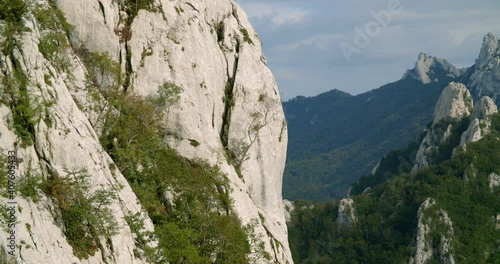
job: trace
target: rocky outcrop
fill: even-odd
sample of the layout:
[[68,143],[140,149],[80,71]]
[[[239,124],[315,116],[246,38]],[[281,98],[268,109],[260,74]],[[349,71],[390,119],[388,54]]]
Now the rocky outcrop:
[[426,84],[433,82],[438,81],[436,75],[444,73],[446,77],[454,78],[458,77],[465,73],[468,69],[461,69],[457,68],[444,59],[433,57],[428,55],[424,53],[420,53],[417,61],[414,68],[415,69],[407,70],[402,79],[409,77]]
[[338,211],[337,220],[336,218],[337,223],[341,229],[349,229],[357,220],[356,214],[355,213],[354,200],[350,198],[344,198],[340,200]]
[[[424,264],[434,258],[438,258],[441,263],[454,264],[455,262],[452,252],[451,241],[454,233],[452,222],[445,210],[436,208],[436,202],[431,198],[427,198],[421,205],[418,211],[417,242],[416,240],[416,252],[409,262],[411,264]],[[437,248],[433,248],[433,244],[431,233],[438,230],[441,231],[439,235],[440,239]]]
[[475,104],[473,112],[470,119],[474,119],[485,120],[492,116],[494,114],[498,112],[497,107],[490,97],[484,96],[476,103]]
[[462,134],[461,139],[460,145],[464,146],[469,143],[478,141],[484,137],[490,131],[491,123],[490,117],[497,112],[497,107],[490,97],[485,96],[478,101],[475,105],[471,117],[471,122],[467,130]]
[[294,210],[295,210],[295,206],[293,202],[285,199],[286,200],[283,200],[284,207],[285,211],[284,210],[285,218],[287,223],[291,221],[291,215]]
[[493,34],[489,33],[484,38],[480,54],[476,61],[474,72],[471,76],[468,86],[471,90],[475,97],[480,98],[484,96],[488,96],[492,98],[494,102],[498,105],[500,102],[499,94],[500,96],[500,42]]
[[428,198],[423,202],[419,208],[418,213],[417,237],[416,246],[416,253],[414,258],[409,262],[411,263],[418,264],[427,262],[431,258],[433,253],[431,244],[429,242],[426,238],[429,234],[430,230],[429,226],[425,224],[424,219],[424,213],[427,209],[435,204],[434,200]]
[[492,173],[488,175],[489,186],[490,188],[493,193],[494,188],[500,186],[500,175],[494,174],[496,173]]
[[442,121],[447,121],[460,119],[466,116],[470,115],[473,109],[473,100],[471,94],[463,84],[452,82],[444,89],[436,105],[434,112],[434,119],[433,124],[436,124]]
[[452,123],[460,120],[465,117],[470,115],[473,109],[473,100],[471,94],[463,84],[452,82],[444,89],[436,105],[434,112],[434,118],[432,126],[427,129],[427,134],[423,140],[419,149],[416,155],[416,161],[412,171],[414,173],[429,166],[432,162],[433,156],[437,153],[439,145],[443,143],[448,139],[452,132],[453,127]]
[[[273,76],[262,53],[261,44],[244,11],[233,0],[215,0],[194,2],[164,0],[154,1],[147,9],[138,9],[133,20],[122,6],[125,1],[58,0],[54,2],[74,27],[71,38],[73,48],[84,47],[89,50],[108,54],[121,64],[125,80],[124,89],[144,97],[155,94],[159,86],[169,81],[182,88],[179,103],[169,108],[164,121],[165,143],[186,158],[199,159],[218,166],[229,179],[234,210],[244,225],[255,222],[256,236],[261,238],[265,250],[272,256],[271,260],[257,259],[256,263],[293,263],[288,243],[281,189],[287,142],[287,130],[278,90]],[[108,186],[122,186],[117,199],[111,207],[121,227],[119,234],[112,237],[110,249],[106,247],[85,263],[142,263],[134,254],[134,237],[122,217],[142,211],[135,195],[119,171],[110,171],[113,162],[99,143],[99,132],[91,126],[92,113],[82,111],[79,106],[86,101],[84,91],[86,69],[70,47],[67,52],[71,62],[70,72],[60,72],[55,64],[45,59],[38,49],[41,30],[31,14],[25,21],[31,32],[26,33],[21,41],[22,45],[14,54],[32,82],[29,92],[53,102],[49,110],[54,119],[52,128],[41,120],[34,132],[36,139],[34,146],[19,149],[18,155],[26,159],[20,169],[21,175],[29,170],[39,170],[41,174],[48,166],[53,172],[62,173],[64,168],[86,168],[92,176],[92,183]],[[18,237],[32,242],[30,249],[22,249],[26,263],[82,263],[73,254],[60,229],[53,222],[44,200],[40,206],[23,200],[20,220],[31,225],[31,231],[23,228]],[[2,106],[1,148],[10,150],[17,140],[8,121],[12,119],[12,114],[8,107]],[[2,74],[11,74],[13,66],[1,57]],[[150,221],[146,218],[147,228],[152,229]],[[40,5],[49,6],[47,2],[39,0]]]

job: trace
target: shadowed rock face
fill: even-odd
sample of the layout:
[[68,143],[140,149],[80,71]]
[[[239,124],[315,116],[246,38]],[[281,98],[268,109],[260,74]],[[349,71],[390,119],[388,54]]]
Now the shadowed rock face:
[[[91,51],[106,53],[119,62],[128,79],[125,89],[144,97],[154,94],[162,83],[171,82],[183,88],[178,104],[170,108],[164,124],[166,134],[165,143],[188,159],[200,159],[217,166],[228,176],[232,190],[230,196],[234,203],[234,210],[244,225],[259,219],[255,229],[273,263],[293,263],[288,244],[281,189],[287,142],[287,132],[278,89],[261,50],[261,44],[244,11],[233,0],[215,0],[190,2],[163,0],[154,2],[152,11],[140,10],[130,23],[120,1],[59,0],[57,6],[75,28],[71,38],[75,47],[81,45]],[[25,160],[19,172],[40,168],[40,162],[46,163],[56,171],[62,171],[63,167],[87,168],[94,184],[123,185],[118,199],[112,207],[119,224],[124,227],[118,235],[113,237],[114,251],[106,249],[90,259],[88,263],[143,263],[131,254],[135,248],[133,235],[123,219],[123,215],[142,211],[135,195],[119,171],[112,174],[108,166],[113,162],[100,144],[98,138],[99,131],[95,131],[89,121],[96,116],[80,110],[75,102],[85,101],[81,88],[85,87],[85,69],[72,50],[67,51],[72,58],[71,79],[67,79],[38,50],[39,30],[30,13],[25,25],[32,30],[24,35],[20,50],[16,55],[23,69],[38,87],[31,87],[32,92],[55,100],[52,112],[56,125],[50,128],[42,121],[35,129],[36,145],[18,151]],[[42,207],[23,200],[20,221],[31,224],[33,236],[38,248],[33,247],[23,253],[27,263],[80,263],[65,240],[59,227],[53,224],[50,213]],[[13,113],[2,105],[1,141],[0,148],[9,149],[17,139],[5,120]],[[9,62],[1,61],[2,76],[13,67]],[[228,153],[242,156],[238,165],[228,159]],[[19,236],[31,237],[27,230],[21,230]],[[147,218],[146,227],[152,231],[151,222]],[[262,257],[256,263],[268,263]],[[47,1],[37,1],[47,7]],[[53,76],[49,83],[47,75]],[[193,140],[200,144],[193,146]],[[124,32],[130,33],[126,38]]]

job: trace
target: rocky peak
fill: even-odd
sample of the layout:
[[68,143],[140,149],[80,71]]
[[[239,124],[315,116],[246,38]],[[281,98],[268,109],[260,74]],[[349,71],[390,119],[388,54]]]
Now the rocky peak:
[[439,98],[434,111],[434,119],[433,123],[436,124],[443,120],[458,119],[470,115],[473,107],[473,100],[471,95],[467,88],[463,84],[459,83],[452,82],[445,88]]
[[420,53],[413,69],[409,70],[404,74],[403,79],[409,77],[420,81],[425,84],[430,83],[434,81],[439,78],[438,73],[443,71],[446,77],[456,78],[465,73],[466,69],[460,69],[449,63],[447,60],[430,56],[424,53]]
[[[413,174],[422,169],[427,168],[433,161],[434,157],[438,151],[439,145],[447,141],[452,133],[454,123],[471,114],[473,107],[473,100],[471,94],[463,84],[452,82],[445,88],[439,98],[434,111],[434,120],[432,126],[428,129],[427,134],[423,140],[416,155],[416,162],[412,170]],[[444,122],[447,123],[444,129],[440,124]]]
[[482,46],[478,59],[476,59],[476,67],[477,69],[481,69],[488,65],[491,61],[493,59],[497,56],[499,51],[500,45],[499,40],[491,33],[489,33],[484,37]]
[[479,56],[476,60],[476,64],[474,70],[474,72],[471,76],[468,86],[476,98],[479,98],[483,96],[490,96],[497,105],[500,103],[499,99],[500,91],[500,42],[491,32],[484,37],[482,48]]

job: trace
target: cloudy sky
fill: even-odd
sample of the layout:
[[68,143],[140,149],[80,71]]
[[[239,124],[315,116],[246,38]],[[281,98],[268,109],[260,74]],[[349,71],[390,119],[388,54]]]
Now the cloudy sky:
[[276,78],[284,100],[300,95],[310,96],[336,88],[355,95],[378,87],[384,84],[400,79],[406,69],[412,68],[420,52],[445,59],[457,66],[463,67],[472,65],[477,57],[485,34],[491,32],[500,38],[500,1],[492,0],[349,0],[236,0],[246,11],[249,18],[259,34],[268,63]]

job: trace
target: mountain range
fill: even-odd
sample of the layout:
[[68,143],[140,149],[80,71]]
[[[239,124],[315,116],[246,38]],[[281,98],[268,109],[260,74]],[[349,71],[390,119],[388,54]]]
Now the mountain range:
[[346,195],[351,185],[363,176],[370,174],[382,157],[390,151],[414,144],[406,159],[414,159],[416,154],[416,146],[414,142],[418,140],[421,133],[433,119],[433,109],[443,89],[451,82],[466,84],[475,101],[485,95],[490,96],[495,103],[499,105],[500,83],[500,56],[498,40],[492,33],[484,37],[482,48],[474,66],[461,69],[451,65],[448,61],[421,53],[413,69],[407,70],[401,79],[365,93],[353,96],[339,90],[334,90],[312,97],[297,97],[282,103],[289,128],[289,142],[283,187],[283,194],[285,198],[293,200],[301,199],[320,200],[342,197]]
[[[440,263],[444,264],[465,263],[500,263],[500,115],[498,111],[498,90],[493,88],[499,80],[496,74],[499,68],[498,48],[500,44],[493,35],[487,35],[480,55],[474,67],[456,72],[465,77],[469,86],[457,81],[448,83],[439,95],[431,114],[431,120],[414,142],[405,147],[391,151],[382,157],[372,172],[353,183],[347,197],[314,202],[301,200],[288,203],[289,213],[289,240],[295,263],[402,263],[419,264]],[[422,78],[422,67],[417,67],[404,76],[418,79],[422,82],[435,83],[443,75],[435,75]]]

